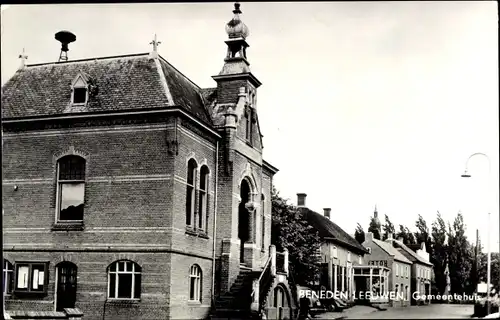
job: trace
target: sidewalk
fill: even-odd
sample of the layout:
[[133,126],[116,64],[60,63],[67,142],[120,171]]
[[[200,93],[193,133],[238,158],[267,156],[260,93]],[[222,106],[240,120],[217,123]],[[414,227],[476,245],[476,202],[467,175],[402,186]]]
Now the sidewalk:
[[314,319],[334,319],[357,318],[377,311],[380,311],[375,308],[367,306],[360,305],[356,305],[352,307],[341,312],[327,312],[319,314],[314,317]]

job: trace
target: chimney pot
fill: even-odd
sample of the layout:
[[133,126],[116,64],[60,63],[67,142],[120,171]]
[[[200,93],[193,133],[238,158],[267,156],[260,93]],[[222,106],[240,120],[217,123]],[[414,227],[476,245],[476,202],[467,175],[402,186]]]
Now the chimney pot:
[[305,207],[306,205],[306,200],[307,194],[303,193],[297,193],[297,206],[300,207]]
[[326,208],[322,209],[324,210],[324,216],[329,219],[330,219],[331,208]]
[[371,232],[365,232],[365,241],[369,240],[369,241],[373,240],[373,233]]
[[403,243],[403,237],[398,237],[398,239],[397,240],[402,243]]

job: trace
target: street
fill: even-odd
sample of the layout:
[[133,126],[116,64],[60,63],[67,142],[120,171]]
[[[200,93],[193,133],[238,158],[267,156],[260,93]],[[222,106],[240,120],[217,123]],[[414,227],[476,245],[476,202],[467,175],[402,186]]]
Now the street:
[[457,319],[470,318],[473,313],[473,305],[432,304],[434,305],[422,306],[413,306],[398,308],[389,308],[385,311],[380,311],[376,309],[362,306],[355,306],[352,308],[341,313],[336,313],[334,312],[318,315],[313,319],[448,319],[452,318]]

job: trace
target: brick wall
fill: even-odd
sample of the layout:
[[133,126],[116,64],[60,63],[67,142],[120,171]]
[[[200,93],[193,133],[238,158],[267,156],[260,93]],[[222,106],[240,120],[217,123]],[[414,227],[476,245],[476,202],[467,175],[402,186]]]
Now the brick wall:
[[[208,239],[185,235],[185,166],[189,153],[194,151],[196,156],[207,160],[211,173],[215,172],[215,146],[187,129],[178,130],[179,154],[175,157],[166,146],[167,138],[176,137],[173,118],[162,124],[95,127],[10,133],[4,134],[3,191],[4,221],[4,256],[10,261],[49,261],[49,279],[47,296],[38,298],[7,298],[7,310],[53,310],[55,298],[55,270],[58,262],[71,261],[78,266],[77,305],[83,311],[85,319],[108,319],[166,319],[172,316],[203,317],[210,305],[213,207],[210,205]],[[81,154],[87,159],[84,220],[85,231],[51,231],[55,220],[56,158],[68,151]],[[107,266],[118,259],[130,259],[142,267],[141,301],[107,301]],[[176,288],[188,289],[189,266],[198,263],[203,271],[203,301],[201,305],[190,305],[186,314],[187,300],[170,300],[174,297],[186,297],[186,293],[172,292]],[[213,205],[214,174],[211,174],[209,194]]]

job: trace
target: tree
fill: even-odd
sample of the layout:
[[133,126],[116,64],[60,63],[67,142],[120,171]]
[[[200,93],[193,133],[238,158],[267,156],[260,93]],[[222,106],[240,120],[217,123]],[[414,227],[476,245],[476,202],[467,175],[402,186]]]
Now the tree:
[[[500,253],[496,252],[491,252],[491,269],[490,280],[492,285],[497,288],[497,292],[500,288],[498,285],[498,279],[500,279]],[[480,252],[478,259],[478,274],[477,274],[479,282],[487,282],[487,254]]]
[[362,227],[358,222],[357,225],[355,232],[355,238],[361,245],[365,240],[365,235],[364,231]]
[[319,257],[315,254],[320,250],[321,240],[317,230],[310,226],[300,210],[298,210],[295,206],[288,204],[286,200],[280,197],[278,192],[273,186],[272,193],[272,242],[276,247],[277,251],[282,251],[286,248],[289,253],[289,262],[291,266],[290,270],[297,285],[311,286],[319,274]]
[[448,225],[448,250],[450,278],[451,293],[463,294],[465,292],[471,287],[470,276],[473,259],[473,252],[465,234],[465,227],[462,215],[460,211],[453,222],[453,226]]
[[440,213],[438,212],[436,220],[432,224],[432,252],[430,255],[430,261],[434,267],[435,290],[436,290],[435,294],[443,294],[445,290],[446,286],[446,277],[445,272],[446,266],[448,259],[447,236],[446,224],[442,217]]
[[370,232],[373,234],[373,238],[376,239],[380,240],[381,239],[380,228],[381,227],[378,218],[374,217],[371,217],[371,220],[369,225],[368,232]]
[[394,236],[395,230],[394,224],[391,222],[387,214],[385,214],[385,223],[383,227],[384,232],[383,236],[383,240],[385,240],[389,238],[389,235]]
[[413,233],[414,232],[412,232],[408,229],[409,228],[405,226],[406,233],[408,234],[408,243],[411,244],[417,244],[417,242]]
[[409,231],[409,229],[401,224],[399,226],[399,231],[396,235],[396,238],[402,238],[404,244],[409,245],[407,244],[412,245],[416,243],[415,240],[413,233]]
[[420,214],[419,214],[417,220],[415,224],[417,230],[415,233],[415,239],[417,244],[421,244],[423,242],[425,243],[427,252],[431,253],[432,248],[432,244],[429,232],[429,228],[427,226],[426,222]]

